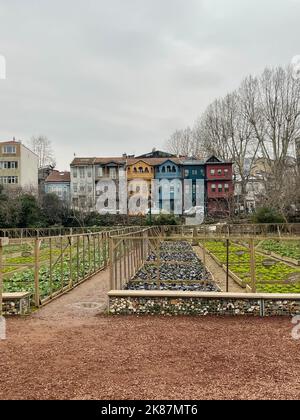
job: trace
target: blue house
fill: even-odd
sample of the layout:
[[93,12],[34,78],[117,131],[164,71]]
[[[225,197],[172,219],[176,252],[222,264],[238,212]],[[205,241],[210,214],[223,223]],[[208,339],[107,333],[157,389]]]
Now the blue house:
[[69,202],[70,198],[70,172],[62,172],[54,170],[47,178],[45,182],[45,193],[51,193],[55,194],[62,200],[66,202]]
[[[171,181],[182,181],[182,173],[180,165],[180,160],[176,158],[172,159],[161,160],[155,167],[155,179],[159,181],[169,181],[165,183],[167,192],[170,187],[170,201],[168,196],[163,194],[163,182],[159,189],[159,209],[165,208],[166,203],[163,201],[170,202],[170,210],[174,212],[175,204],[175,193],[182,195],[181,194],[181,189],[176,182],[170,185]],[[177,191],[174,190],[177,189]]]

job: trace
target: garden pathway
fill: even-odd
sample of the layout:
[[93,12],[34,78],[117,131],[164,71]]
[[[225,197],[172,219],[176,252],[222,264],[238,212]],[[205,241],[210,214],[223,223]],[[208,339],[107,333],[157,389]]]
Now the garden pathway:
[[[212,274],[215,280],[215,281],[222,290],[222,291],[226,291],[226,274],[224,270],[207,254],[206,254],[205,258],[206,262],[206,266],[208,269]],[[229,292],[234,293],[246,293],[246,289],[243,288],[236,283],[233,279],[229,277]],[[202,262],[203,260],[203,252],[202,248],[198,247],[195,247],[195,250]]]
[[34,318],[52,320],[56,319],[61,321],[64,318],[69,318],[73,319],[75,318],[96,317],[94,316],[105,311],[108,303],[107,293],[109,288],[109,269],[100,272],[74,289],[53,301],[36,312],[33,316]]

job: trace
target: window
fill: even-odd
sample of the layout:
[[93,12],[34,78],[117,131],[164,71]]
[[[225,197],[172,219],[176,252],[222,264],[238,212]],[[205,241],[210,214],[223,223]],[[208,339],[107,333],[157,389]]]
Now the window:
[[211,175],[215,175],[215,169],[211,169],[210,172]]
[[224,186],[224,190],[225,192],[229,192],[229,184],[225,184]]
[[73,176],[75,178],[77,178],[77,168],[73,168],[73,172],[72,170]]
[[170,173],[171,173],[171,166],[167,166],[167,172]]
[[218,186],[218,191],[221,192],[223,191],[223,186],[224,185],[220,184]]
[[93,189],[92,186],[93,185],[88,185],[88,192],[91,193]]
[[16,154],[16,146],[4,146],[2,150],[3,150],[3,154]]
[[228,169],[224,169],[224,174],[227,175],[228,175],[229,171]]
[[218,175],[222,175],[222,170],[220,169],[218,169]]
[[18,167],[18,162],[16,161],[2,161],[4,162],[0,162],[0,169],[17,169]]
[[189,170],[185,170],[185,177],[189,177]]
[[80,187],[80,192],[85,192],[85,187],[86,186],[82,185]]
[[178,172],[176,170],[176,167],[174,165],[172,168],[172,172],[174,173]]
[[92,176],[92,170],[89,166],[87,169],[87,175],[90,179]]
[[112,179],[116,179],[117,173],[116,168],[110,168],[109,170],[110,178]]
[[79,169],[80,178],[83,179],[85,176],[85,168],[81,167]]
[[78,188],[77,184],[73,184],[73,189],[74,193],[77,193],[78,192]]
[[197,175],[197,170],[192,170],[192,175],[195,175],[193,176]]
[[211,186],[211,190],[212,192],[216,192],[216,184],[212,184]]
[[18,177],[12,176],[2,176],[4,177],[0,177],[0,184],[18,184]]
[[102,177],[103,175],[103,169],[100,165],[100,167],[98,167],[98,177]]
[[149,169],[147,167],[145,170],[145,173],[149,173]]
[[162,173],[165,173],[166,171],[165,165],[162,169]]
[[143,173],[143,167],[139,167],[139,170],[138,168],[139,173]]

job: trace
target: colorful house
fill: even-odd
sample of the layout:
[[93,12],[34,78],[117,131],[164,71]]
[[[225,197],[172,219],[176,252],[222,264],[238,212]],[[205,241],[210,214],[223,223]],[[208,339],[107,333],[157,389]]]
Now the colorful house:
[[207,213],[210,215],[223,215],[229,213],[231,202],[234,196],[233,175],[233,166],[232,162],[226,162],[219,159],[214,155],[205,162],[206,172],[206,193]]
[[[182,177],[181,164],[180,160],[176,158],[170,158],[166,159],[156,159],[155,164],[155,178],[162,184],[164,184],[160,182],[166,180],[170,183],[173,181],[182,181]],[[174,183],[171,185],[166,182],[167,192],[165,195],[163,191],[164,186],[160,184],[159,189],[159,209],[167,208],[165,201],[170,202],[170,208],[171,212],[174,211],[175,207],[176,194],[182,194],[182,188],[178,188],[178,184]],[[176,187],[177,191],[174,191]],[[170,193],[170,197],[168,196]]]
[[70,176],[70,172],[62,172],[55,170],[46,178],[45,185],[45,193],[51,193],[55,194],[62,200],[66,202],[69,202],[70,198],[70,183],[71,181]]
[[150,207],[151,197],[151,185],[154,178],[155,169],[153,165],[149,163],[149,160],[145,159],[137,159],[129,158],[127,161],[127,170],[126,168],[127,176],[127,180],[129,188],[129,198],[132,194],[139,193],[143,193],[141,189],[142,184],[143,183],[139,181],[145,181],[147,186],[148,197],[145,198],[148,200],[148,207]]
[[[198,160],[182,160],[182,176],[184,180],[191,180],[192,196],[192,205],[195,206],[200,203],[204,203],[204,198],[205,200],[204,193],[205,171],[205,165],[204,161]],[[197,180],[203,181],[202,188],[199,192],[199,196],[197,197],[197,191],[196,186],[197,188]],[[199,199],[197,204],[197,198]],[[202,196],[200,196],[201,192]]]

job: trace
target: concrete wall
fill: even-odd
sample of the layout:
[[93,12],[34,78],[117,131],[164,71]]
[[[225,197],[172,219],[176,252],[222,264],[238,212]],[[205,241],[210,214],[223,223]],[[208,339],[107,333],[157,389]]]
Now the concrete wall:
[[38,190],[38,156],[26,147],[23,145],[21,145],[20,168],[20,186],[25,189],[31,189]]

